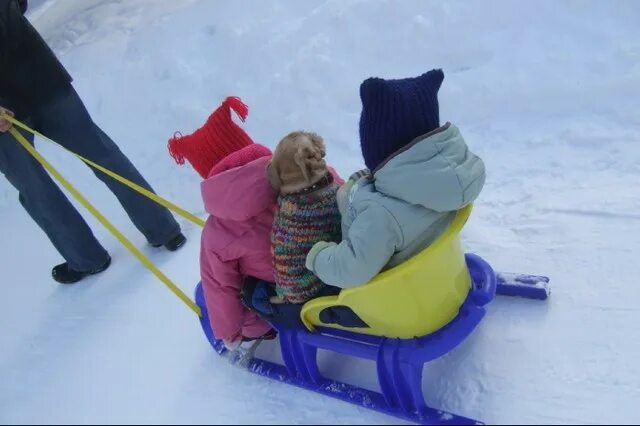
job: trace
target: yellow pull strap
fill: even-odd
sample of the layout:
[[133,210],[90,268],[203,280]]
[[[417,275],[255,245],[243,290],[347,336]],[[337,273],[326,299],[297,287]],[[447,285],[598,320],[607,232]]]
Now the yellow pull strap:
[[56,142],[18,120],[6,114],[1,114],[0,116],[10,122],[14,125],[42,138],[50,141],[54,143],[92,167],[106,174],[119,182],[150,199],[172,211],[182,217],[201,227],[204,227],[205,221],[173,203],[129,180],[108,169],[107,169],[84,157],[67,149]]
[[192,310],[199,316],[201,316],[201,311],[198,305],[196,304],[187,296],[165,275],[129,240],[112,224],[68,181],[38,152],[34,148],[18,130],[13,127],[8,132],[58,181],[106,228],[148,269],[174,293],[179,298]]

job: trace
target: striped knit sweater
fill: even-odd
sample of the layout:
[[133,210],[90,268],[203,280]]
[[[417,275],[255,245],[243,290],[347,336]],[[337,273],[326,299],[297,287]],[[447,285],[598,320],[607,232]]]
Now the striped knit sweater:
[[322,288],[323,284],[314,274],[305,267],[306,255],[316,242],[320,241],[335,242],[341,242],[341,219],[336,200],[338,185],[332,182],[328,186],[306,194],[287,194],[278,196],[278,208],[275,214],[271,235],[271,247],[277,294],[290,303],[303,303],[312,298]]

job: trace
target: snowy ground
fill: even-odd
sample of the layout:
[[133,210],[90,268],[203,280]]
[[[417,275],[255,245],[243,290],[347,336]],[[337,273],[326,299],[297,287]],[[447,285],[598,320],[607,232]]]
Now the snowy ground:
[[[441,66],[447,75],[440,94],[442,119],[455,122],[488,166],[488,182],[463,235],[468,249],[482,255],[499,270],[545,274],[552,278],[554,294],[547,303],[500,299],[491,304],[486,319],[464,344],[425,370],[424,389],[430,404],[491,423],[637,423],[640,419],[640,291],[636,260],[640,247],[640,3],[632,1],[447,2],[330,0],[326,1],[94,0],[33,0],[29,16],[74,76],[76,87],[96,121],[114,138],[160,193],[203,217],[197,174],[187,167],[178,168],[167,154],[165,141],[177,130],[194,131],[226,95],[240,95],[251,107],[246,128],[255,139],[271,146],[285,133],[300,128],[318,131],[327,141],[330,160],[344,176],[360,167],[357,125],[360,108],[357,85],[368,76],[400,78]],[[396,423],[395,419],[263,379],[232,367],[211,352],[194,316],[92,219],[90,223],[114,257],[113,266],[105,273],[74,286],[55,285],[48,273],[61,258],[19,206],[16,192],[0,177],[0,265],[4,293],[0,301],[0,423],[267,423],[308,424]],[[190,295],[198,277],[199,229],[182,221],[190,243],[175,255],[147,247],[108,191],[80,164],[43,141],[37,146]],[[321,368],[334,377],[376,388],[372,365],[324,353]],[[265,357],[277,357],[277,347],[265,345]]]

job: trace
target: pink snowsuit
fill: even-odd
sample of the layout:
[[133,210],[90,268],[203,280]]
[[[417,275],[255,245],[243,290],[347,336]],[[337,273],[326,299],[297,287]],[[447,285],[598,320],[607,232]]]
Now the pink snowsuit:
[[216,338],[235,341],[242,337],[257,338],[269,331],[271,326],[241,304],[240,295],[244,276],[250,276],[270,282],[274,281],[270,251],[270,235],[276,204],[277,195],[268,182],[266,168],[271,156],[263,153],[261,158],[242,157],[239,161],[237,155],[231,169],[215,166],[207,179],[202,182],[201,190],[206,210],[210,215],[202,232],[200,263],[202,284],[210,321]]

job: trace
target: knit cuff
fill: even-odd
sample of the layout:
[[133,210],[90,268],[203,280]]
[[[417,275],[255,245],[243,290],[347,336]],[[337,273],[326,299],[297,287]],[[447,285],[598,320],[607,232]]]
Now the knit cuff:
[[363,169],[354,173],[349,177],[349,181],[354,183],[358,181],[362,178],[365,177],[370,178],[371,176],[371,171],[368,169]]
[[305,265],[307,269],[315,273],[314,266],[315,268],[315,260],[318,254],[323,250],[329,247],[337,245],[335,244],[337,243],[321,241],[315,244],[308,253],[306,259]]

